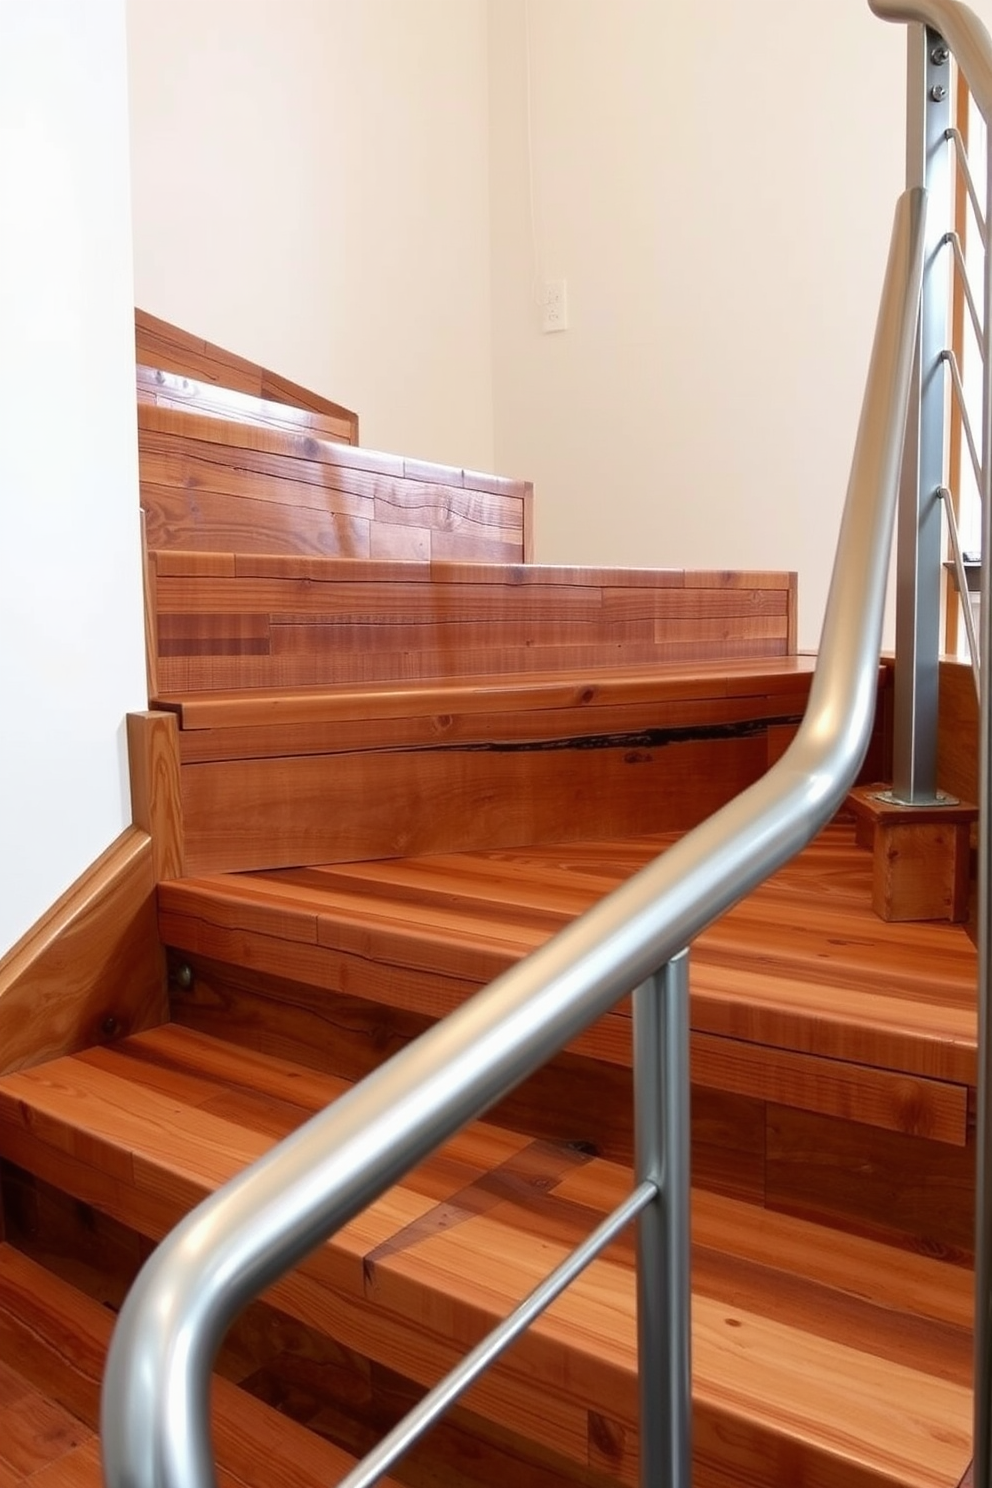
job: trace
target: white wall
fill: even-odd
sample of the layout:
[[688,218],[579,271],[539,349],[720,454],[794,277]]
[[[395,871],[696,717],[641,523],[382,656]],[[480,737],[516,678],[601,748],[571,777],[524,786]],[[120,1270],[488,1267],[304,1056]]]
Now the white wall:
[[0,954],[10,947],[130,821],[123,722],[126,710],[145,706],[138,536],[125,49],[123,0],[0,0],[0,217],[3,223],[0,286],[0,542],[0,825],[4,877],[0,897]]
[[[544,561],[799,569],[802,644],[815,646],[856,427],[895,202],[904,177],[905,32],[874,19],[865,0],[715,0],[679,10],[655,0],[530,0],[531,124],[536,250],[532,246],[529,192],[524,0],[490,0],[495,448],[498,467],[535,479],[537,554]],[[531,296],[534,272],[567,278],[571,329],[542,336]]]
[[489,258],[487,16],[482,0],[213,0],[128,0],[137,304],[357,409],[364,444],[454,463],[491,468],[493,462]]

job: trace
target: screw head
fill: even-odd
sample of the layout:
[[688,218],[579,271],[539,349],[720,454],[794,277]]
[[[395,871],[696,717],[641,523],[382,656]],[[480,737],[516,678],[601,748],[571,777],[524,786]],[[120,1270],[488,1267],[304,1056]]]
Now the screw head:
[[188,990],[193,986],[194,977],[192,969],[188,963],[181,963],[174,970],[172,979],[175,985],[182,990]]
[[931,62],[937,66],[942,66],[946,64],[949,58],[950,54],[948,47],[943,44],[938,44],[933,49],[931,53]]
[[937,103],[944,101],[947,95],[947,90],[943,85],[937,84],[932,87],[930,91],[930,96],[931,100]]

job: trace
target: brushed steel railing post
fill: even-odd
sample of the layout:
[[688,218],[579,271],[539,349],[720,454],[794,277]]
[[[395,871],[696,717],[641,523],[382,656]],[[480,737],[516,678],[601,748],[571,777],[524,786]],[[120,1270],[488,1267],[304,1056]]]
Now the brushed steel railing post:
[[639,1215],[637,1244],[638,1332],[640,1403],[640,1488],[689,1488],[691,1481],[691,1365],[689,1087],[689,1022],[688,951],[684,951],[636,989],[633,998],[635,1125],[635,1181],[653,1181],[659,1188],[658,1198]]
[[[992,1488],[992,1256],[992,1013],[992,907],[989,902],[992,891],[992,702],[989,660],[992,656],[992,602],[990,598],[990,564],[992,560],[992,238],[986,245],[983,269],[985,366],[983,371],[981,516],[982,564],[980,618],[980,712],[978,750],[979,838],[978,867],[978,1072],[976,1180],[976,1276],[974,1387],[974,1482],[977,1488]],[[992,142],[987,147],[986,222],[992,202]]]
[[947,344],[947,313],[952,259],[944,239],[950,210],[950,152],[946,135],[951,123],[949,54],[938,33],[919,24],[908,27],[907,185],[926,187],[931,203],[928,219],[922,304],[904,455],[898,526],[896,641],[892,799],[917,805],[937,802],[936,766],[942,564],[942,509],[940,491],[944,483],[945,389],[942,356]]

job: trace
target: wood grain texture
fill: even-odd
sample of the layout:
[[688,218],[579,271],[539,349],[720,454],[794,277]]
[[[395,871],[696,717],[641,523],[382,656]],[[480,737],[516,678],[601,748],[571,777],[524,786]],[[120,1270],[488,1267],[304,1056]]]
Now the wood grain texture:
[[[975,1084],[976,952],[964,928],[945,924],[888,925],[875,918],[870,908],[871,860],[854,843],[851,823],[842,821],[826,829],[803,853],[698,938],[692,956],[693,1028],[702,1034],[910,1077],[903,1121],[915,1123],[912,1082],[916,1077],[962,1087]],[[199,925],[202,938],[217,931],[271,945],[265,956],[292,955],[298,943],[304,959],[286,976],[379,999],[375,980],[355,983],[359,968],[345,964],[318,975],[321,955],[358,954],[372,943],[382,963],[460,978],[459,987],[482,984],[617,886],[676,841],[675,832],[648,836],[457,853],[240,876],[224,875],[163,886],[160,903],[170,943],[230,961],[221,939],[214,947],[173,938],[184,930],[172,917]]]
[[158,624],[158,611],[155,588],[157,576],[155,565],[148,548],[145,515],[141,510],[140,515],[142,555],[143,603],[147,696],[149,700],[156,698],[159,688],[158,681],[157,662],[159,651]]
[[872,906],[881,919],[896,921],[946,919],[959,923],[968,919],[970,891],[970,841],[979,810],[965,802],[924,808],[898,805],[882,799],[883,785],[858,786],[848,796],[848,807],[856,817],[859,845],[871,850],[873,863]]
[[655,748],[636,739],[589,749],[578,743],[544,749],[441,748],[183,765],[182,786],[186,872],[195,874],[226,869],[254,869],[473,848],[559,842],[643,829],[690,828],[764,772],[765,739],[756,731],[744,738],[689,740]]
[[242,422],[247,410],[235,409],[233,418],[186,411],[141,401],[138,407],[141,496],[151,547],[249,553],[372,556],[371,530],[399,533],[392,548],[377,541],[375,550],[385,556],[459,558],[519,563],[524,555],[525,502],[530,496],[530,485],[352,448],[313,431],[281,427],[271,420]]
[[179,877],[184,869],[184,850],[177,721],[174,714],[166,712],[128,714],[127,723],[132,816],[135,826],[148,833],[151,839],[155,883]]
[[[96,1449],[102,1372],[113,1324],[113,1314],[9,1246],[0,1246],[0,1337],[6,1356],[16,1358],[18,1374],[46,1407],[46,1419],[23,1419],[24,1400],[19,1401],[19,1448],[31,1431],[30,1445],[51,1455],[75,1450],[62,1478],[51,1468],[48,1473],[30,1477],[30,1488],[82,1483],[98,1488],[102,1481]],[[216,1375],[213,1386],[212,1429],[222,1488],[280,1488],[288,1481],[316,1488],[338,1480],[354,1463],[354,1459]],[[8,1420],[0,1462],[10,1459],[11,1428]],[[78,1449],[82,1442],[89,1446],[85,1454]]]
[[180,411],[294,433],[308,433],[320,438],[356,445],[353,415],[332,415],[275,401],[161,370],[137,365],[136,370],[137,403]]
[[[827,1488],[906,1482],[933,1488],[960,1475],[969,1455],[967,1276],[938,1262],[846,1235],[824,1249],[822,1231],[793,1217],[767,1214],[752,1226],[747,1206],[700,1195],[695,1205],[694,1391],[696,1415],[706,1423],[697,1451],[697,1481],[795,1482],[796,1471]],[[412,1380],[427,1381],[537,1279],[625,1191],[630,1176],[607,1163],[479,1125],[462,1134],[272,1290],[272,1303]],[[86,1200],[117,1207],[148,1234],[215,1183],[342,1088],[332,1080],[165,1027],[117,1046],[0,1080],[0,1139]],[[531,1433],[564,1458],[611,1467],[622,1481],[635,1482],[636,1437],[635,1335],[629,1241],[599,1260],[467,1398],[468,1409]]]
[[144,831],[129,828],[0,962],[0,1045],[4,1072],[23,1068],[66,1052],[161,1023],[168,1016],[163,953],[157,931],[152,844]]
[[[441,678],[394,685],[336,685],[301,688],[246,688],[231,692],[213,691],[183,695],[164,691],[159,702],[177,713],[183,730],[251,728],[269,725],[287,726],[407,718],[427,718],[441,737],[464,715],[560,710],[589,715],[589,724],[577,732],[610,732],[597,721],[598,709],[646,705],[657,712],[659,726],[729,721],[746,716],[780,720],[805,709],[812,672],[809,657],[701,663],[695,666],[599,668],[567,673],[537,671],[451,680]],[[665,717],[666,707],[711,706],[709,716]]]
[[940,663],[939,688],[937,780],[940,787],[966,801],[976,801],[978,797],[977,762],[978,754],[978,705],[970,665],[945,660]]
[[179,328],[140,309],[135,309],[136,362],[150,368],[194,378],[221,388],[236,390],[248,395],[325,415],[347,427],[349,444],[358,444],[358,419],[355,413],[328,399]]
[[180,573],[175,561],[157,566],[156,588],[160,687],[165,694],[227,689],[286,688],[428,679],[452,681],[475,674],[551,674],[555,671],[786,657],[790,644],[789,575],[750,574],[748,586],[728,585],[716,574],[708,587],[697,574],[689,585],[682,573],[540,568],[521,580],[517,571],[440,563],[416,564],[409,576],[393,563],[379,575],[373,562],[354,569],[334,559],[275,563],[260,554],[250,566],[238,555],[233,574]]

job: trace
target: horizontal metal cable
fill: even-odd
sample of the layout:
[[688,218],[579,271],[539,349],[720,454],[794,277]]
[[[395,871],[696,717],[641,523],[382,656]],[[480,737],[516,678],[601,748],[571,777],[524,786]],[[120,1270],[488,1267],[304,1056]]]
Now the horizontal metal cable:
[[954,144],[958,166],[970,200],[983,246],[987,246],[987,228],[975,182],[970,167],[967,146],[959,130],[953,126],[945,130],[945,138]]
[[985,340],[982,319],[979,313],[972,289],[960,237],[954,230],[945,234],[944,242],[952,247],[961,283],[969,310],[979,350],[983,363],[986,359]]
[[655,1182],[646,1179],[593,1233],[564,1259],[560,1265],[407,1414],[359,1464],[340,1481],[337,1488],[371,1488],[478,1377],[564,1290],[581,1272],[646,1206],[660,1196]]
[[982,464],[978,452],[966,404],[964,390],[956,357],[953,351],[945,350],[940,357],[950,370],[953,388],[966,439],[979,492],[983,492],[983,483]]
[[941,487],[938,493],[944,503],[948,524],[948,529],[959,594],[968,641],[971,666],[977,699],[981,699],[981,680],[979,646],[967,578],[956,515],[951,494],[947,487]]

